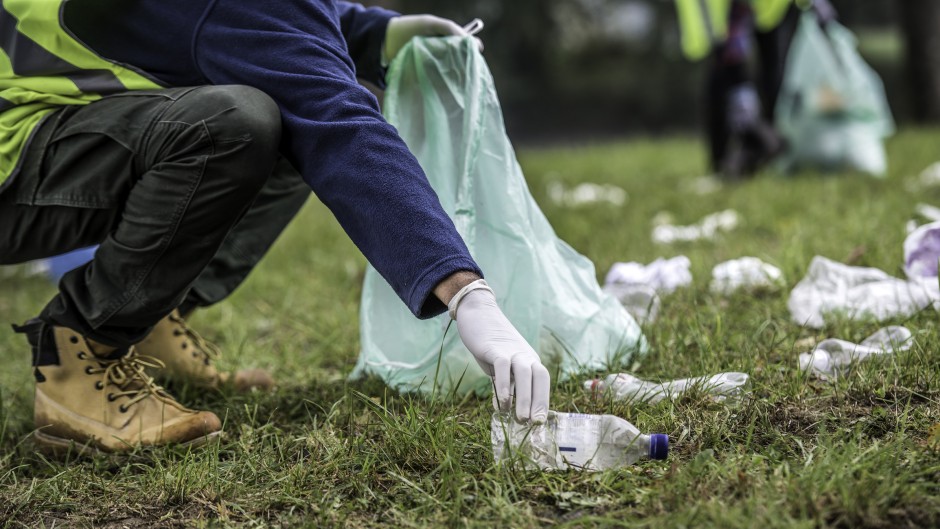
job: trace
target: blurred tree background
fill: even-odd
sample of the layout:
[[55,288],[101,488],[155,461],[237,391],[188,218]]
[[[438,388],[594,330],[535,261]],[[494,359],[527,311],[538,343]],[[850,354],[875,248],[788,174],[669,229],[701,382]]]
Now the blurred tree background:
[[[562,141],[640,133],[656,135],[676,131],[698,131],[701,115],[703,63],[690,63],[683,58],[679,46],[679,33],[673,0],[480,0],[469,2],[434,0],[371,0],[362,3],[385,6],[403,13],[431,13],[464,23],[478,17],[487,22],[483,34],[487,60],[493,72],[512,138],[527,142]],[[840,13],[840,21],[858,34],[861,53],[883,78],[898,123],[940,119],[940,0],[831,0]]]

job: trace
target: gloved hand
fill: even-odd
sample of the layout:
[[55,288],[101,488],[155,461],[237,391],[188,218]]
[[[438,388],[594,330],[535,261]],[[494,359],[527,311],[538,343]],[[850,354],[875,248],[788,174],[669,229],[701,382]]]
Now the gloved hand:
[[485,372],[494,378],[496,398],[500,411],[506,412],[511,409],[513,382],[515,387],[516,418],[521,421],[531,420],[537,423],[544,422],[547,418],[550,389],[550,374],[542,364],[538,355],[513,326],[498,307],[494,293],[481,278],[464,287],[451,300],[449,306],[451,317],[456,320],[459,334],[463,342]]
[[[406,15],[390,19],[387,26],[382,61],[386,66],[414,36],[467,36],[471,34],[464,28],[450,20],[430,15]],[[482,51],[482,43],[476,39],[481,51]]]

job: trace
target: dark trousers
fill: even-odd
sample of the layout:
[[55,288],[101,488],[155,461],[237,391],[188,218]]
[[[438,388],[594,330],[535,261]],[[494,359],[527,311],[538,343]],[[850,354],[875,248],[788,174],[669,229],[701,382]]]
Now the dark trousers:
[[24,153],[19,174],[0,191],[0,265],[56,255],[92,244],[100,244],[94,260],[62,277],[58,293],[39,315],[47,323],[69,327],[101,343],[124,348],[142,339],[159,320],[182,305],[185,310],[214,303],[231,293],[244,279],[310,195],[310,189],[288,163],[279,159],[280,114],[275,103],[259,90],[238,86],[210,86],[118,94],[84,106],[63,108],[47,118]]
[[706,122],[712,168],[720,171],[727,155],[732,132],[728,122],[728,112],[729,94],[734,88],[753,81],[761,98],[761,115],[766,122],[772,125],[774,121],[774,111],[783,78],[787,53],[800,19],[800,10],[792,5],[788,12],[779,25],[767,32],[754,31],[752,36],[757,52],[758,73],[755,80],[751,73],[747,62],[726,61],[725,45],[716,46],[709,60],[705,94]]

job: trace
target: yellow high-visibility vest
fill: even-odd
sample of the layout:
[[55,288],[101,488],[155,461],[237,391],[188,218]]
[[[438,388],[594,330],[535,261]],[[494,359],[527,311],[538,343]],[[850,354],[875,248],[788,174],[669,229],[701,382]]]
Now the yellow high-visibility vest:
[[[691,60],[698,60],[707,56],[715,44],[723,41],[727,36],[727,26],[732,0],[676,0],[681,36],[682,49],[686,57]],[[767,31],[774,28],[781,22],[793,0],[751,0],[757,28],[761,31]],[[809,4],[812,0],[798,0],[797,3],[802,7]]]
[[153,89],[162,88],[159,84],[127,66],[103,59],[71,35],[61,24],[63,9],[68,0],[0,0],[0,186],[18,169],[22,153],[29,139],[41,121],[54,110],[64,105],[85,105],[106,95],[131,90]]

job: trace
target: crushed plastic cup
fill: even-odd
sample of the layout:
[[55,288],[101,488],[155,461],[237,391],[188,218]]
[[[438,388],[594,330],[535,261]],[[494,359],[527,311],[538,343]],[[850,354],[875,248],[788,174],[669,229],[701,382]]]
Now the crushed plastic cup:
[[917,181],[921,187],[935,187],[940,185],[940,162],[935,162],[923,170],[919,175]]
[[636,262],[618,262],[613,264],[605,277],[605,285],[645,285],[650,287],[660,294],[670,294],[679,288],[687,286],[692,283],[691,262],[686,256],[681,255],[670,258],[658,258],[647,265]]
[[609,396],[615,400],[642,403],[654,404],[666,399],[675,399],[688,390],[696,388],[711,395],[716,402],[720,402],[730,397],[736,397],[742,395],[749,378],[749,374],[737,372],[727,372],[709,376],[681,379],[659,383],[642,380],[628,373],[611,374],[603,379],[592,379],[584,382],[584,390],[600,396]]
[[604,286],[602,290],[614,296],[623,306],[626,310],[638,323],[643,324],[655,321],[658,316],[661,305],[661,300],[656,290],[652,287],[644,284],[612,283]]
[[776,267],[762,261],[755,257],[743,257],[741,258],[720,263],[713,268],[710,288],[712,292],[726,295],[742,289],[747,290],[772,289],[781,286],[783,279],[782,272]]
[[690,269],[691,263],[687,257],[680,255],[669,259],[659,258],[647,265],[636,262],[617,262],[612,265],[606,276],[603,291],[614,296],[639,323],[653,322],[658,315],[661,303],[661,296],[671,293],[677,289],[691,284],[692,278]]
[[802,371],[807,372],[824,379],[837,377],[846,373],[860,362],[865,361],[871,358],[909,350],[913,344],[912,335],[907,328],[900,326],[889,326],[880,329],[859,344],[834,338],[827,339],[817,344],[813,351],[799,354],[799,364]]
[[730,209],[705,216],[698,224],[686,226],[678,226],[670,224],[663,224],[655,226],[651,235],[654,243],[663,244],[670,244],[678,242],[690,242],[704,239],[709,240],[715,239],[721,232],[733,230],[739,225],[740,217],[736,211]]
[[628,200],[627,192],[618,186],[607,184],[582,183],[568,189],[562,182],[551,182],[547,187],[548,194],[553,203],[564,206],[573,207],[602,203],[608,203],[615,206],[621,206]]

